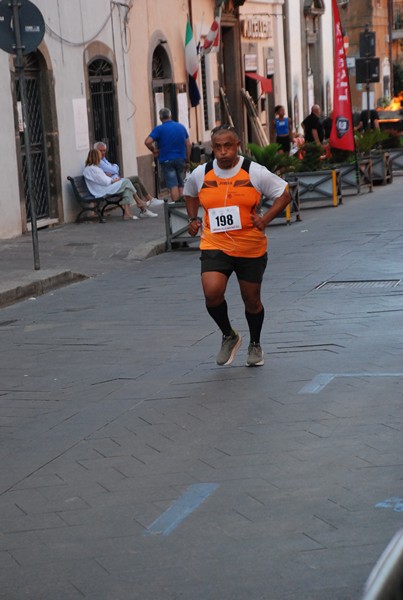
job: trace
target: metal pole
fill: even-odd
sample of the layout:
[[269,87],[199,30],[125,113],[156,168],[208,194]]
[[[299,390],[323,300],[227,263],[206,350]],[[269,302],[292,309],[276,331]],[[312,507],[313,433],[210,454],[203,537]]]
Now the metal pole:
[[36,203],[34,195],[35,193],[33,184],[30,146],[29,125],[27,112],[26,91],[24,69],[23,46],[21,40],[19,13],[20,4],[18,0],[12,0],[11,4],[13,12],[13,24],[16,43],[16,57],[14,62],[18,77],[20,89],[22,116],[26,157],[27,179],[31,213],[31,224],[33,248],[34,260],[34,266],[35,270],[40,270],[40,266],[38,242],[36,214]]
[[391,98],[393,98],[395,94],[394,89],[394,83],[393,60],[393,32],[394,26],[393,21],[394,15],[393,4],[393,0],[388,0],[388,33],[389,41],[388,43],[390,71],[390,86]]
[[365,129],[369,129],[370,121],[370,82],[369,84],[370,76],[370,70],[369,66],[370,62],[369,56],[370,52],[369,45],[369,26],[370,25],[366,24],[365,29],[365,43],[366,65],[366,81],[367,103],[367,122]]

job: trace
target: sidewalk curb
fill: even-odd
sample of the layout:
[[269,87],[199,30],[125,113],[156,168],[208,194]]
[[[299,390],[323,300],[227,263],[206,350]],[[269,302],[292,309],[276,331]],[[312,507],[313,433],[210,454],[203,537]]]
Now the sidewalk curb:
[[36,297],[47,293],[57,288],[88,279],[88,276],[70,271],[64,271],[50,276],[23,284],[2,292],[0,292],[0,308],[3,308],[29,297]]
[[129,251],[127,256],[127,260],[142,260],[164,253],[166,250],[166,238],[162,239],[156,240],[143,244],[140,248],[135,248]]
[[[31,297],[38,297],[60,287],[79,282],[87,279],[91,276],[69,270],[60,272],[56,272],[46,275],[46,272],[36,271],[29,275],[27,282],[12,286],[8,289],[0,292],[0,309]],[[161,238],[141,245],[143,246],[130,250],[126,258],[127,261],[140,261],[166,252],[166,242],[165,238]]]

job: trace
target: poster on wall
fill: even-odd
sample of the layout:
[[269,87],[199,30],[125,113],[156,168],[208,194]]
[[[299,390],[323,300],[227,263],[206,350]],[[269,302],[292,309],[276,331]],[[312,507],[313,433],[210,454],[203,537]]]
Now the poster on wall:
[[244,57],[244,64],[245,72],[256,72],[257,70],[257,55],[255,54],[245,54]]
[[74,125],[76,148],[77,151],[85,150],[89,149],[88,117],[87,114],[87,103],[85,98],[72,99],[73,107]]
[[178,122],[180,123],[189,131],[188,108],[188,101],[186,93],[178,93],[177,99],[178,105]]
[[160,124],[159,113],[160,109],[164,108],[164,96],[163,92],[156,92],[154,95],[155,115],[155,121],[158,126]]

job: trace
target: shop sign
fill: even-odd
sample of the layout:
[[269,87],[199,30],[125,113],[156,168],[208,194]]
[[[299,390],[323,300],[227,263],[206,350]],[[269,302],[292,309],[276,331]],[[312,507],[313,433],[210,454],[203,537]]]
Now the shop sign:
[[244,38],[252,39],[261,38],[265,39],[272,38],[272,32],[271,23],[269,15],[255,15],[245,16],[241,20],[241,28],[242,34]]
[[266,74],[269,75],[274,75],[275,71],[274,62],[274,58],[267,58],[266,61]]
[[244,57],[244,64],[245,72],[252,72],[250,71],[256,72],[257,70],[257,55],[255,54],[245,54]]

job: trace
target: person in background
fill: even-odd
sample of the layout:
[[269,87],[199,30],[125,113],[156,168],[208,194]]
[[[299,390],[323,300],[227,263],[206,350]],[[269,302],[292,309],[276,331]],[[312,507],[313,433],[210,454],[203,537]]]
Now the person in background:
[[322,124],[320,120],[321,113],[321,109],[318,104],[314,104],[311,109],[311,113],[302,121],[302,125],[304,132],[305,141],[308,143],[314,142],[320,146],[321,146],[324,138],[324,132]]
[[281,145],[282,152],[289,154],[291,147],[292,136],[291,125],[291,119],[285,116],[285,108],[281,105],[277,105],[274,109],[275,118],[272,123],[272,134],[275,134],[275,142]]
[[[156,217],[158,215],[147,208],[152,204],[156,205],[163,204],[164,201],[152,197],[148,192],[138,176],[132,176],[127,178],[133,185],[135,189],[134,199],[137,205],[142,209],[140,215],[141,218],[148,217]],[[101,160],[99,166],[107,176],[111,177],[114,182],[120,179],[120,171],[119,166],[115,163],[110,163],[106,157],[107,147],[104,142],[95,142],[93,148],[101,153]]]
[[91,149],[88,154],[83,172],[84,177],[89,191],[96,198],[101,198],[107,194],[112,196],[118,194],[122,194],[122,207],[124,211],[124,220],[136,220],[139,218],[131,213],[130,207],[135,205],[135,190],[133,185],[128,179],[112,178],[106,175],[99,165],[101,160],[101,153],[97,149]]
[[354,127],[354,131],[359,131],[369,129],[376,130],[374,129],[380,130],[379,117],[378,112],[374,109],[369,110],[365,109],[360,114],[358,126]]
[[324,119],[322,124],[324,132],[324,140],[329,140],[333,123],[333,110],[329,111],[328,116]]
[[[212,130],[212,148],[215,156],[214,160],[196,167],[186,180],[184,192],[189,224],[188,229],[190,235],[195,236],[202,226],[200,242],[201,256],[201,278],[207,311],[222,332],[222,344],[216,359],[217,365],[230,365],[242,343],[242,336],[231,326],[225,296],[228,280],[234,271],[237,277],[250,336],[246,362],[247,367],[258,367],[264,365],[264,355],[260,342],[260,337],[264,319],[264,309],[261,299],[261,285],[267,262],[267,238],[265,232],[266,226],[281,213],[290,201],[287,183],[264,167],[239,155],[240,139],[234,128],[228,125],[221,125]],[[259,209],[262,194],[274,202],[263,216]],[[198,217],[199,205],[204,209],[203,226]]]
[[155,159],[158,159],[163,173],[166,185],[170,192],[171,202],[177,202],[182,196],[186,169],[189,165],[190,159],[191,146],[188,133],[185,127],[181,124],[172,120],[172,115],[170,109],[166,108],[162,108],[159,112],[159,117],[161,121],[161,125],[156,126],[145,140],[146,147],[152,152]]

